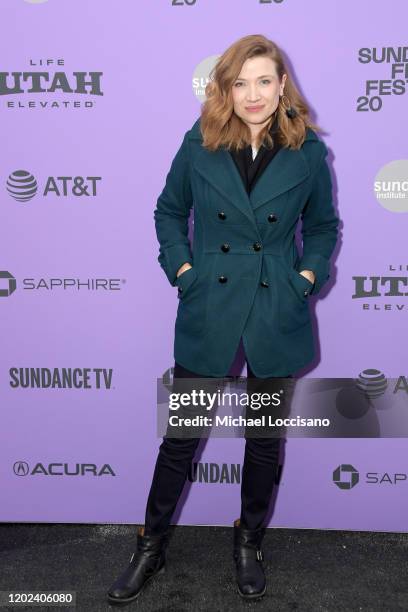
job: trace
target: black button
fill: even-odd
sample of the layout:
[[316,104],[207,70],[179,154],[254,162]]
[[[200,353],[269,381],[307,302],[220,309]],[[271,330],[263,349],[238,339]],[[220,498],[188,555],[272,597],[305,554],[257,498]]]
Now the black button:
[[231,249],[230,248],[229,244],[226,243],[221,245],[221,249],[223,252],[227,252]]
[[223,220],[227,219],[226,218],[226,214],[225,213],[221,211],[222,212],[218,212],[218,217]]
[[257,251],[261,250],[262,246],[259,242],[257,242],[253,244],[253,248],[256,252]]
[[267,288],[269,286],[267,281],[266,280],[262,280],[264,281],[261,281],[260,285],[263,287]]
[[271,213],[272,214],[269,214],[267,218],[269,222],[273,222],[277,221],[277,218],[275,214]]
[[306,289],[304,292],[304,296],[307,296],[308,295],[308,291]]
[[220,283],[226,283],[227,281],[227,277],[226,277],[222,275],[221,275],[218,280],[219,280]]

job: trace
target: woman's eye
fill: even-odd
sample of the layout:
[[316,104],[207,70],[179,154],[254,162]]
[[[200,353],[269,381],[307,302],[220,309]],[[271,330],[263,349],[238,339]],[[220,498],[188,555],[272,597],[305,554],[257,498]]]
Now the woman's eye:
[[[263,79],[262,78],[261,83],[265,83],[269,84],[271,82],[270,79]],[[236,84],[235,82],[235,87],[238,87],[244,83],[241,82],[237,82]]]

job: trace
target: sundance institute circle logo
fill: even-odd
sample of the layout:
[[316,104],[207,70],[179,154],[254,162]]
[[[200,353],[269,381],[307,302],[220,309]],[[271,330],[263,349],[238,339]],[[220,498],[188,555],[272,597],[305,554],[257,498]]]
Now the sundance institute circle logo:
[[374,183],[374,192],[378,202],[384,208],[392,212],[400,213],[404,213],[408,212],[408,160],[395,160],[383,166],[377,174]]
[[194,71],[192,79],[192,83],[193,91],[195,95],[200,102],[205,102],[206,98],[205,93],[205,88],[208,83],[211,80],[209,75],[211,71],[214,67],[220,55],[213,55],[202,60],[196,67]]

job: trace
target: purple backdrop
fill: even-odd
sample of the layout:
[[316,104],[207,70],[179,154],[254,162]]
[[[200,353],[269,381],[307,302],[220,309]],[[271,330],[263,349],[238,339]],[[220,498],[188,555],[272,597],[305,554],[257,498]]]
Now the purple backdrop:
[[[406,242],[407,216],[387,209],[374,193],[374,181],[388,163],[406,159],[405,130],[407,68],[406,1],[394,0],[391,10],[383,1],[361,0],[351,5],[340,0],[287,0],[271,2],[216,0],[101,3],[96,0],[2,0],[0,14],[2,22],[0,104],[3,143],[0,154],[2,181],[0,207],[2,238],[0,272],[1,367],[0,372],[2,422],[0,444],[0,474],[3,496],[0,512],[1,521],[112,523],[141,523],[160,439],[156,438],[156,380],[173,365],[173,331],[178,298],[157,262],[158,248],[152,215],[172,159],[184,134],[200,114],[200,99],[193,76],[203,77],[213,59],[240,36],[259,32],[276,41],[289,56],[297,83],[326,133],[323,137],[329,149],[336,205],[342,222],[342,237],[333,260],[331,292],[315,303],[317,358],[312,368],[297,374],[316,377],[355,377],[368,368],[376,368],[389,378],[405,375],[406,295],[387,295],[383,285],[379,295],[355,297],[357,277],[407,276]],[[286,443],[284,467],[270,526],[392,531],[407,531],[406,439],[291,439]],[[230,525],[239,515],[240,483],[197,482],[185,486],[184,503],[174,518],[181,524]],[[65,370],[79,368],[85,387],[22,387],[19,368],[49,368],[63,376]],[[198,461],[218,466],[242,463],[244,440],[210,439]],[[346,463],[359,472],[359,483],[343,490],[333,482],[333,470]],[[383,47],[391,47],[396,55],[387,62],[359,61],[359,57],[380,57]],[[407,161],[390,172],[394,180],[406,179]],[[75,476],[76,464],[92,464],[95,468]],[[25,187],[23,199],[12,197],[23,179]],[[47,73],[39,79],[23,73]]]

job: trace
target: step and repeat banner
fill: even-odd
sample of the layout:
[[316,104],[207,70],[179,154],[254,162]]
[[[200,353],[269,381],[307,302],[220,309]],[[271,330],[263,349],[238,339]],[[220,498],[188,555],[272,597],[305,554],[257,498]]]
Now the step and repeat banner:
[[[153,213],[171,163],[186,131],[198,119],[210,70],[225,49],[242,36],[261,33],[282,47],[298,86],[310,106],[328,149],[335,207],[342,222],[327,289],[311,301],[317,357],[298,377],[376,381],[373,396],[382,395],[382,410],[407,398],[408,261],[406,245],[408,201],[408,162],[406,124],[408,71],[407,8],[405,0],[394,0],[392,7],[378,0],[359,0],[350,5],[339,0],[178,0],[103,2],[95,0],[3,0],[1,4],[0,105],[1,128],[0,369],[0,479],[2,491],[1,522],[143,523],[146,501],[161,438],[157,434],[157,380],[172,381],[174,328],[178,299],[159,265]],[[361,413],[350,402],[350,437],[323,439],[287,439],[277,477],[270,527],[406,531],[408,526],[407,440],[404,436],[359,438]],[[199,448],[173,522],[188,525],[231,525],[239,515],[244,439],[210,439]],[[348,390],[331,384],[331,396],[346,411]],[[375,401],[365,408],[377,419]],[[235,374],[247,374],[240,359]]]

